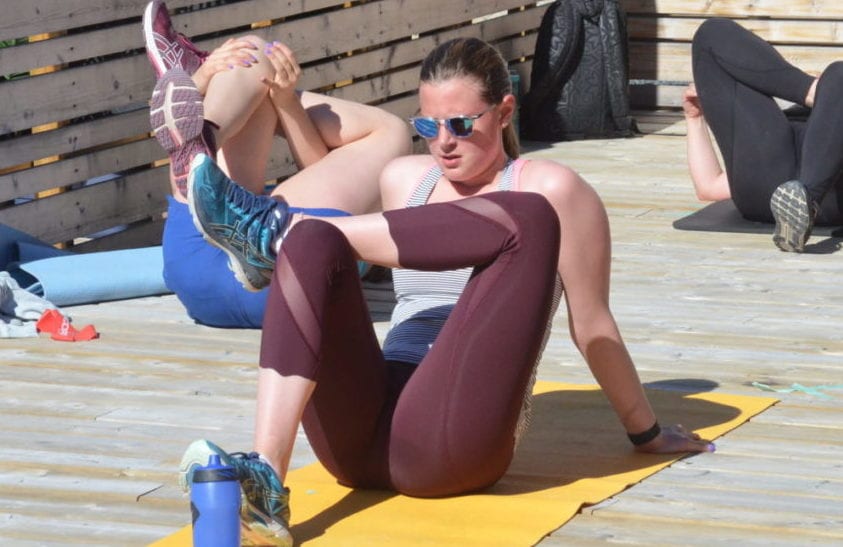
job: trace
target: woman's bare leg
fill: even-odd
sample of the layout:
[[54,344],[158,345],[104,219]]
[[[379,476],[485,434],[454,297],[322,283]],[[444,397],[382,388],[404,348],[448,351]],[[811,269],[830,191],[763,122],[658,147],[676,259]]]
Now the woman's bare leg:
[[298,376],[282,376],[273,369],[260,368],[258,374],[258,385],[254,442],[254,450],[264,457],[278,474],[283,485],[287,473],[298,429],[305,407],[316,385],[314,381]]
[[251,192],[257,194],[264,194],[266,182],[266,169],[271,154],[277,118],[273,107],[269,99],[265,96],[240,131],[227,139],[217,154],[217,161],[223,170],[232,178]]
[[265,180],[265,171],[271,149],[276,122],[276,116],[268,95],[268,88],[260,79],[273,77],[273,67],[263,52],[266,42],[254,36],[244,37],[258,47],[253,53],[259,62],[249,67],[236,67],[232,70],[216,73],[210,82],[204,100],[205,119],[218,126],[215,133],[218,155],[217,160],[228,175],[254,193],[262,193]]
[[[301,102],[330,151],[324,158],[287,179],[272,192],[298,207],[332,207],[356,214],[380,210],[378,178],[383,167],[392,159],[410,152],[411,140],[407,126],[401,119],[379,108],[305,91],[301,96]],[[267,94],[267,88],[259,79],[272,66],[260,55],[259,64],[248,68],[239,68],[214,76],[205,99],[205,118],[220,126],[217,135],[218,143],[222,143],[218,161],[225,172],[233,179],[254,193],[262,193],[265,180],[265,171],[272,148],[272,140],[277,124],[277,116]]]
[[322,160],[300,171],[279,185],[272,193],[299,207],[329,207],[341,209],[353,214],[359,214],[380,210],[378,178],[384,166],[392,159],[410,153],[411,141],[407,125],[399,118],[379,108],[309,92],[303,92],[301,101],[330,151]]

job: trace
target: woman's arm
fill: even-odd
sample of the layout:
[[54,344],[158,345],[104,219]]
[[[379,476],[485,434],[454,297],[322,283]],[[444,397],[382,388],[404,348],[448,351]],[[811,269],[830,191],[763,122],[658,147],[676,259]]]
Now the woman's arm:
[[723,170],[716,154],[694,84],[688,86],[683,95],[683,105],[687,126],[687,161],[697,198],[702,201],[720,201],[731,197],[727,176]]
[[295,89],[301,70],[291,50],[285,45],[278,42],[267,43],[265,53],[274,67],[275,75],[273,79],[263,78],[262,80],[269,88],[269,95],[274,107],[281,127],[297,165],[301,169],[316,163],[327,155],[329,150],[318,130],[302,105],[299,93]]
[[[522,173],[522,189],[541,193],[546,196],[559,215],[562,236],[558,267],[564,287],[571,336],[627,432],[633,434],[644,432],[652,427],[656,419],[609,307],[609,295],[611,250],[608,219],[602,203],[595,190],[573,171],[556,163],[538,160],[529,162]],[[700,440],[698,436],[672,426],[665,427],[657,437],[636,449],[651,452],[710,451],[708,442]]]

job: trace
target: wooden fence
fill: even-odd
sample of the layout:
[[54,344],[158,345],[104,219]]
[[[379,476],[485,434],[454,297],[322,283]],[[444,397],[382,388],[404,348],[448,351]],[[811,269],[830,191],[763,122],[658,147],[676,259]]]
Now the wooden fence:
[[630,42],[630,73],[633,104],[642,109],[680,108],[682,91],[691,78],[691,40],[695,31],[706,18],[717,16],[732,18],[770,42],[789,60],[804,70],[819,73],[831,62],[843,58],[843,3],[835,0],[622,0],[628,16],[628,26]]
[[[0,49],[0,221],[49,242],[73,246],[82,251],[142,246],[159,243],[168,187],[165,154],[150,135],[147,102],[155,79],[143,49],[140,18],[147,0],[4,0],[4,15],[0,23],[0,40],[8,45]],[[415,95],[420,60],[436,43],[454,36],[475,35],[496,44],[521,78],[522,88],[526,90],[537,28],[548,1],[527,3],[523,0],[287,0],[252,0],[204,2],[169,0],[175,27],[209,50],[231,36],[249,32],[288,43],[304,67],[301,87],[383,107],[405,118],[418,107]],[[842,54],[837,19],[843,18],[843,4],[826,0],[623,0],[629,23],[633,106],[640,109],[677,108],[683,83],[690,80],[690,37],[704,18],[716,15],[732,16],[782,47],[786,56],[808,70],[819,70]],[[267,179],[284,178],[295,168],[283,141],[279,138],[267,171]]]

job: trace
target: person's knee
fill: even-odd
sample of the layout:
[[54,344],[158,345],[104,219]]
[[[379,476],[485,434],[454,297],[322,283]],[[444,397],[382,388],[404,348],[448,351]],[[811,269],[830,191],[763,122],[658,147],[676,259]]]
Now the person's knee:
[[513,249],[518,248],[547,249],[558,248],[560,228],[559,219],[554,208],[545,196],[536,192],[496,192],[477,199],[488,199],[496,204],[497,208],[482,207],[474,210],[482,213],[490,219],[497,222],[508,229],[514,237],[510,240]]
[[265,53],[268,42],[262,38],[256,35],[246,35],[238,38],[238,39],[247,41],[257,49],[251,51],[251,54],[258,60],[257,64],[252,66],[250,70],[258,69],[264,76],[271,78],[275,76],[275,70]]
[[432,498],[465,494],[491,486],[503,477],[511,461],[511,451],[499,457],[487,455],[482,461],[472,457],[471,461],[465,460],[458,464],[446,464],[441,454],[433,454],[422,463],[418,462],[413,465],[402,465],[393,457],[390,465],[393,487],[402,494],[413,497]]
[[334,245],[338,242],[345,241],[345,237],[340,230],[331,224],[317,219],[305,219],[298,222],[290,228],[289,232],[285,237],[285,243],[293,241],[303,241],[307,243],[314,242],[319,242],[320,245],[326,245],[330,246]]
[[530,234],[536,232],[542,232],[555,227],[558,231],[558,217],[553,207],[544,195],[536,192],[505,192],[501,191],[486,195],[479,199],[487,199],[494,202],[501,210],[496,214],[491,209],[486,212],[493,218],[504,224],[510,224],[513,231]]
[[694,35],[692,41],[692,49],[708,48],[722,42],[724,37],[733,31],[737,24],[730,19],[719,17],[715,17],[705,21],[699,26]]
[[385,134],[388,138],[387,142],[391,143],[395,148],[394,156],[399,156],[409,154],[412,148],[412,139],[408,124],[404,120],[389,112],[383,111],[383,117],[381,121],[381,127]]
[[245,35],[240,37],[238,39],[247,41],[256,47],[259,51],[263,51],[268,42],[267,42],[262,38],[256,35]]
[[512,196],[515,201],[516,214],[514,218],[518,220],[520,231],[529,235],[530,234],[551,234],[559,231],[559,222],[558,215],[548,199],[542,194],[534,192],[513,192]]
[[341,231],[330,223],[315,219],[305,219],[295,224],[285,237],[282,249],[283,253],[292,261],[303,261],[311,263],[322,262],[322,256],[326,262],[335,262],[338,257],[343,257],[347,260],[354,262],[354,258],[349,243]]
[[835,61],[826,67],[821,76],[821,80],[822,86],[825,90],[832,89],[835,95],[838,96],[840,92],[843,92],[843,61]]

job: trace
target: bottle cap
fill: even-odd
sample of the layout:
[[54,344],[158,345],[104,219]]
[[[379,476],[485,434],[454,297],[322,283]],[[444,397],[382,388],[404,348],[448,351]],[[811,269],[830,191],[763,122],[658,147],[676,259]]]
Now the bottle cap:
[[236,469],[231,466],[222,464],[218,454],[211,454],[207,466],[196,469],[193,474],[192,482],[207,482],[230,481],[237,481],[237,476]]

